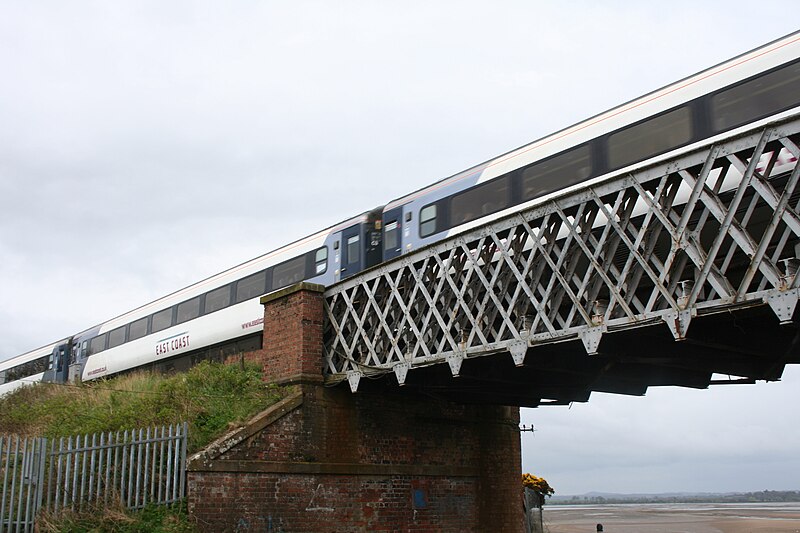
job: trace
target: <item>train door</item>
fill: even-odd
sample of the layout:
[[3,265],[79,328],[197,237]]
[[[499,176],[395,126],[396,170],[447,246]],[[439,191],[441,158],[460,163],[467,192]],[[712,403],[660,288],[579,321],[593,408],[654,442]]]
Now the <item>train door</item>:
[[402,217],[403,209],[402,206],[387,211],[383,213],[383,260],[389,260],[399,256],[402,252]]
[[54,382],[59,383],[64,383],[68,380],[69,366],[71,361],[72,345],[72,341],[70,338],[66,343],[60,344],[54,348],[53,357],[53,362]]
[[363,269],[364,261],[363,254],[364,246],[361,233],[362,224],[357,224],[345,229],[341,233],[341,260],[340,275],[341,279],[351,276],[359,272]]

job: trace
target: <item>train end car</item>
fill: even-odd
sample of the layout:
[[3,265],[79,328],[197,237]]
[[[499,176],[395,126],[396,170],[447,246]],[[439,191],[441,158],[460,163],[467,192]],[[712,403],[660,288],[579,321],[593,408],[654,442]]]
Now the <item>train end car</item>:
[[90,381],[141,368],[151,368],[162,371],[184,370],[202,360],[223,360],[230,355],[260,349],[263,326],[263,309],[259,301],[262,296],[302,281],[329,285],[379,263],[381,259],[381,206],[204,280],[102,324],[75,336],[75,359],[81,366],[81,380]]
[[71,349],[70,338],[68,338],[42,347],[4,361],[0,362],[0,396],[10,393],[24,386],[45,382],[65,383],[68,375]]

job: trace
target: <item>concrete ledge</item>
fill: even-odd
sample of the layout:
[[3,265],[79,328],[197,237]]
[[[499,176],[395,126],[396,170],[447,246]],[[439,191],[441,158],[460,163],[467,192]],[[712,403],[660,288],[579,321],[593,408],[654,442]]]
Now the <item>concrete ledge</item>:
[[474,466],[461,466],[406,464],[370,464],[348,463],[275,462],[271,461],[217,460],[205,465],[201,468],[192,468],[197,472],[240,473],[310,474],[349,475],[378,476],[387,477],[400,475],[404,476],[427,477],[478,477],[480,473],[479,468]]
[[215,441],[199,452],[190,457],[187,461],[187,470],[205,471],[220,456],[241,442],[252,436],[297,408],[303,403],[303,396],[301,392],[297,391],[253,417],[246,425],[228,433]]
[[283,386],[287,386],[307,384],[316,385],[325,385],[325,378],[320,374],[299,373],[289,377],[271,381],[272,384]]
[[275,300],[283,298],[296,292],[305,291],[324,293],[325,289],[326,289],[324,285],[317,284],[306,282],[301,282],[261,297],[259,302],[263,305]]

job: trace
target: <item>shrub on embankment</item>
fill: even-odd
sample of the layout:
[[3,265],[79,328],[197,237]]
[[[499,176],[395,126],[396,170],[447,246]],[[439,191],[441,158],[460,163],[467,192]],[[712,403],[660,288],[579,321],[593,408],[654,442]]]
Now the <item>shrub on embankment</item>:
[[116,378],[75,385],[40,384],[22,388],[9,395],[0,398],[0,433],[55,437],[113,431],[172,424],[184,421],[189,422],[189,452],[197,451],[223,433],[233,424],[240,423],[274,403],[280,398],[280,389],[262,381],[259,367],[248,365],[227,365],[204,362],[184,373],[165,375],[149,372],[137,372]]

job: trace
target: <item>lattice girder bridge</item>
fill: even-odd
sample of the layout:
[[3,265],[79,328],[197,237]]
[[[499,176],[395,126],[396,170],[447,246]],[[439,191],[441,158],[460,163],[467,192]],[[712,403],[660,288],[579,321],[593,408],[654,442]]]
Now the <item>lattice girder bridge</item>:
[[579,190],[400,257],[330,287],[325,291],[325,377],[330,384],[348,380],[352,390],[401,385],[464,401],[529,406],[587,400],[592,391],[643,394],[649,386],[668,385],[704,388],[711,384],[779,380],[786,363],[798,363],[798,329],[792,317],[800,292],[800,276],[796,276],[800,238],[800,116],[703,147],[692,152]]

